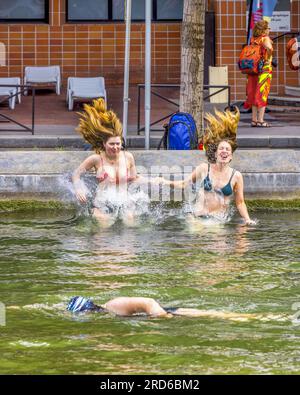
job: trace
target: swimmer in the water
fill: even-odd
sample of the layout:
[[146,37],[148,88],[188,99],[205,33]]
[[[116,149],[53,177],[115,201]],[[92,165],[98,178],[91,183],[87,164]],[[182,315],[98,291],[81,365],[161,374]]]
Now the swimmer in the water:
[[211,310],[203,310],[191,308],[162,307],[158,302],[151,298],[141,297],[118,297],[110,300],[102,305],[97,305],[93,303],[91,299],[86,298],[79,296],[71,298],[68,304],[67,310],[75,313],[88,311],[92,312],[109,313],[119,316],[133,316],[142,314],[153,317],[170,317],[175,316],[198,317],[210,317],[214,318],[235,320],[240,321],[244,321],[253,318],[257,318],[257,315],[253,314],[239,313]]

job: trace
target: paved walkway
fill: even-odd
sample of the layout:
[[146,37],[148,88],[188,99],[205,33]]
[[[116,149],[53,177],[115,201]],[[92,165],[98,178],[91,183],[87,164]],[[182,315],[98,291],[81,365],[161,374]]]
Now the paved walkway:
[[[3,129],[16,129],[15,125],[0,120],[0,149],[27,148],[83,148],[83,141],[75,129],[78,123],[78,111],[82,110],[82,106],[78,104],[74,111],[68,111],[65,100],[65,91],[58,97],[53,91],[45,90],[38,90],[36,97],[36,108],[35,131],[33,137],[29,131],[11,131]],[[266,115],[266,120],[272,124],[272,128],[250,128],[251,114],[241,114],[241,119],[238,131],[238,143],[240,148],[300,148],[300,110],[291,108],[286,112],[282,112],[283,108],[269,107],[275,109]],[[129,105],[128,128],[128,146],[132,148],[144,148],[144,143],[143,131],[139,137],[137,133],[137,88],[133,86],[130,90],[131,101]],[[15,110],[11,110],[2,104],[0,108],[0,113],[9,116],[26,125],[30,125],[31,119],[31,96],[22,98],[22,103],[17,105]],[[165,116],[177,110],[175,106],[152,95],[151,118],[152,122]],[[109,107],[115,110],[122,121],[122,87],[108,88],[108,99]],[[155,149],[162,134],[162,121],[151,130],[151,146]],[[178,100],[178,91],[168,89],[160,92],[171,100]],[[206,111],[212,111],[213,104],[205,104]],[[142,99],[141,108],[141,123],[143,123],[144,113]]]

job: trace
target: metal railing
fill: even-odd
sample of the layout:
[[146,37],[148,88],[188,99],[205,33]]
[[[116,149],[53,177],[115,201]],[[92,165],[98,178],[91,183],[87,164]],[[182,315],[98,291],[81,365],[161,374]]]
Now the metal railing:
[[0,104],[9,99],[25,93],[23,92],[28,92],[29,88],[32,92],[32,104],[31,123],[31,127],[29,127],[15,120],[9,116],[2,113],[0,113],[0,122],[2,117],[3,118],[10,122],[17,125],[21,127],[23,129],[20,129],[2,128],[1,122],[0,125],[0,132],[3,131],[10,131],[21,132],[25,130],[26,131],[31,132],[33,136],[34,134],[35,120],[35,89],[33,86],[29,85],[6,84],[5,84],[0,84],[0,88],[3,87],[13,87],[17,88],[16,93],[14,93],[10,95],[2,95],[5,97],[0,100]]
[[[203,101],[204,100],[208,99],[228,89],[228,108],[231,104],[230,100],[231,92],[231,87],[228,85],[203,85],[203,90],[205,91],[209,89],[217,89],[216,91],[203,97]],[[179,105],[178,103],[156,92],[151,89],[151,94],[177,107],[177,110],[155,121],[150,124],[150,131],[152,126],[168,118],[178,111]],[[141,89],[145,88],[145,84],[138,84],[138,100],[137,123],[137,134],[140,135],[140,132],[145,130],[145,127],[141,127],[140,121],[141,115]],[[180,84],[151,84],[151,88],[180,88]]]

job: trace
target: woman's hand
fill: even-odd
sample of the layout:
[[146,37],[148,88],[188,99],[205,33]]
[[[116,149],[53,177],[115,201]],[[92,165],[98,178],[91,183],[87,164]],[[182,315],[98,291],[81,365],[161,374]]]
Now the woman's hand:
[[76,197],[80,203],[84,203],[83,204],[87,202],[87,199],[86,194],[83,189],[76,189],[75,192]]
[[250,218],[246,220],[244,220],[244,225],[256,225],[256,221],[252,220]]

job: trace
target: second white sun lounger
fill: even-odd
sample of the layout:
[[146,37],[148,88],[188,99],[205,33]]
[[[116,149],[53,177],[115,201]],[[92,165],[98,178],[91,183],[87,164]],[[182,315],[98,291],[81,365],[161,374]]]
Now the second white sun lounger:
[[94,99],[102,97],[107,102],[107,96],[105,86],[105,82],[103,77],[88,77],[84,78],[78,77],[69,77],[68,80],[67,97],[67,101],[69,110],[73,110],[74,100],[79,99]]

